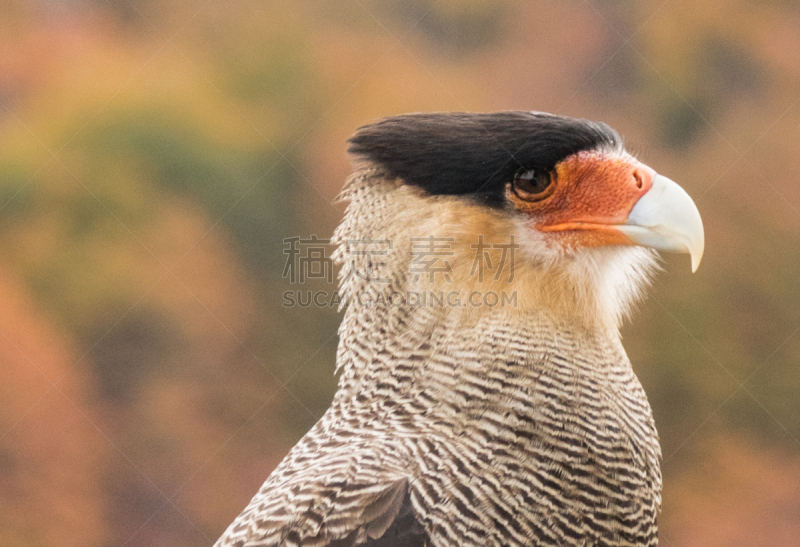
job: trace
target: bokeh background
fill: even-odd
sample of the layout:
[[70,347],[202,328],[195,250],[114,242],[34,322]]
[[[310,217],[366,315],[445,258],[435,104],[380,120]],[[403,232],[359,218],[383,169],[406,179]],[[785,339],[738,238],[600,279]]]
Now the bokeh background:
[[[334,361],[339,314],[332,307],[283,307],[283,291],[299,289],[284,277],[284,237],[329,237],[344,208],[334,200],[349,170],[345,140],[359,126],[384,116],[411,111],[532,109],[602,120],[616,128],[642,160],[682,184],[696,200],[705,222],[707,252],[699,271],[692,276],[687,257],[667,257],[648,299],[624,330],[625,345],[652,403],[663,446],[664,495],[661,541],[666,546],[800,546],[800,4],[790,0],[460,0],[168,0],[0,0],[0,544],[11,546],[210,546],[292,446],[323,413],[335,391]],[[302,289],[332,289],[324,280],[312,280]]]

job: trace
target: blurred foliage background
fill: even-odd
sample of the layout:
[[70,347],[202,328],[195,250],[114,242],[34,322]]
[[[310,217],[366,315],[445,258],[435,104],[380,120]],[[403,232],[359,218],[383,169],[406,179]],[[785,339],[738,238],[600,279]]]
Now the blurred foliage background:
[[[335,390],[334,361],[338,315],[334,308],[284,308],[282,291],[298,288],[282,277],[284,237],[329,237],[344,209],[334,199],[349,170],[345,140],[358,126],[384,116],[413,111],[532,109],[602,120],[616,128],[642,160],[681,183],[697,202],[706,224],[707,253],[697,274],[691,276],[685,257],[668,257],[648,300],[624,329],[626,347],[652,402],[663,445],[664,496],[661,542],[665,546],[800,545],[800,126],[800,3],[783,0],[534,0],[362,0],[322,1],[186,0],[0,0],[0,446],[0,544],[12,546],[209,546],[240,511],[284,454],[324,412]],[[322,281],[303,288],[332,289]]]

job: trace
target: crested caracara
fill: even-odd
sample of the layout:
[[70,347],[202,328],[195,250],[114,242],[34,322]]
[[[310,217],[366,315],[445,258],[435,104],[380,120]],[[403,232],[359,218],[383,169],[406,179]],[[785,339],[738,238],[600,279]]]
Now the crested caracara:
[[341,196],[350,203],[335,236],[342,298],[347,302],[338,349],[339,388],[329,410],[282,462],[216,545],[223,547],[288,546],[650,546],[658,544],[656,518],[661,504],[660,448],[650,406],[620,342],[619,325],[641,294],[655,266],[656,250],[689,253],[694,271],[703,253],[703,228],[697,208],[683,189],[627,153],[618,134],[603,123],[534,112],[503,112],[490,114],[442,113],[397,116],[361,128],[349,141],[357,165]]

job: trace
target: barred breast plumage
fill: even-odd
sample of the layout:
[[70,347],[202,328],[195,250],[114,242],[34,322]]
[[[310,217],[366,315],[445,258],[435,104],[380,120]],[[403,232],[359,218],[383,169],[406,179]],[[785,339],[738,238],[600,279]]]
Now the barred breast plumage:
[[[652,271],[654,252],[646,247],[627,245],[554,245],[520,219],[520,209],[508,204],[515,172],[532,167],[556,172],[565,160],[587,150],[625,158],[616,135],[607,126],[540,114],[510,113],[475,119],[462,115],[396,118],[404,139],[423,144],[404,161],[436,161],[441,176],[448,176],[447,162],[436,154],[455,155],[459,165],[450,169],[471,192],[441,192],[413,174],[425,166],[417,164],[398,174],[392,165],[405,165],[402,158],[390,158],[393,127],[369,127],[353,139],[356,150],[367,161],[347,183],[343,196],[351,204],[334,238],[339,245],[335,258],[342,266],[340,292],[350,299],[340,330],[337,365],[341,372],[338,391],[327,413],[287,456],[216,545],[221,547],[290,546],[609,546],[658,544],[656,520],[661,498],[660,450],[650,407],[621,344],[617,327]],[[521,151],[515,139],[532,140],[544,133],[552,140],[548,167],[542,154],[515,153],[516,165],[506,174],[481,174],[469,185],[470,166],[468,158],[449,149],[429,151],[424,143],[468,140],[477,162],[490,156],[481,146]],[[519,258],[510,265],[512,276],[476,282],[470,274],[476,234],[495,238],[516,235],[520,244]],[[414,305],[385,298],[389,294],[407,295],[410,288],[425,291],[506,291],[514,294],[513,306]],[[453,253],[447,255],[449,280],[412,278],[412,237],[446,237]],[[391,251],[381,256],[348,252],[348,241],[391,240]],[[485,194],[484,184],[494,176],[497,195]],[[441,128],[464,132],[461,138],[437,134]],[[365,150],[370,141],[381,145],[378,153]],[[369,306],[353,297],[368,294]]]

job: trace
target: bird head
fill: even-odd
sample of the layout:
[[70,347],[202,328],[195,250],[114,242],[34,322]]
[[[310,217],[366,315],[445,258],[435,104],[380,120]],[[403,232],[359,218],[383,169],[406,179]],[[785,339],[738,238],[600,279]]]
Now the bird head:
[[[388,118],[359,129],[350,141],[350,151],[363,162],[343,194],[352,203],[338,237],[390,237],[396,240],[436,234],[452,243],[450,283],[466,291],[473,289],[465,272],[474,267],[475,241],[513,240],[521,249],[514,265],[515,288],[522,290],[524,306],[543,306],[575,316],[606,318],[616,326],[639,296],[654,267],[655,250],[690,254],[693,272],[699,264],[704,248],[703,226],[696,205],[681,187],[627,153],[618,134],[606,124],[536,112],[502,112],[489,114],[455,113],[413,114]],[[392,265],[396,272],[409,264],[405,263]],[[400,244],[394,252],[409,255]]]

